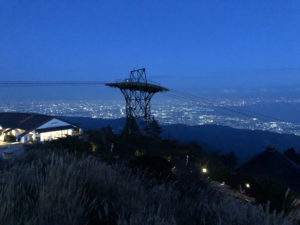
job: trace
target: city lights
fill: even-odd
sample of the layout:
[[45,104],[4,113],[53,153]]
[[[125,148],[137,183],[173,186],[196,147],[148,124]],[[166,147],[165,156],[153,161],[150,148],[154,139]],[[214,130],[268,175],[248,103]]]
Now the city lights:
[[[256,118],[251,118],[245,119],[238,116],[230,116],[221,114],[214,109],[207,107],[200,103],[186,101],[186,102],[164,100],[160,103],[154,102],[152,112],[160,123],[167,124],[176,124],[181,123],[192,126],[197,125],[211,124],[212,123],[241,129],[262,130],[280,133],[284,133],[300,135],[300,125],[288,122],[276,121],[278,122],[265,122],[261,121]],[[5,112],[17,111],[20,112],[32,112],[49,115],[76,117],[85,117],[107,119],[116,119],[124,117],[125,113],[124,101],[106,101],[90,100],[86,101],[80,100],[76,101],[72,100],[59,100],[55,101],[49,100],[37,101],[11,101],[9,105],[4,103],[0,103],[0,108]],[[225,106],[241,106],[233,101],[226,102]],[[248,104],[259,104],[263,102],[253,102],[249,101]],[[217,102],[216,105],[220,105]]]

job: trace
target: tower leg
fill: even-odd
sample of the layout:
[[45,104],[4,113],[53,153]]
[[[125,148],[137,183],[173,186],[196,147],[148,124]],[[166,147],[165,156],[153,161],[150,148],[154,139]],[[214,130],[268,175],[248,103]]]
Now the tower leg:
[[125,125],[122,132],[121,136],[125,137],[127,136],[140,134],[140,131],[136,121],[134,117],[127,117],[126,120]]
[[131,134],[136,133],[139,131],[139,127],[136,121],[136,118],[140,118],[144,120],[143,122],[145,122],[145,127],[148,128],[151,120],[151,100],[154,94],[154,93],[150,92],[131,90],[125,89],[121,89],[121,91],[125,98],[126,104],[126,122],[123,133],[126,134]]

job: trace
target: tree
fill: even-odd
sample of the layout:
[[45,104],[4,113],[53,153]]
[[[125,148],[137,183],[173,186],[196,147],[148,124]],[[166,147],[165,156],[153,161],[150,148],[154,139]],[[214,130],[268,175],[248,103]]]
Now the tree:
[[146,128],[146,131],[147,135],[148,135],[154,138],[159,138],[162,132],[162,129],[158,123],[158,121],[153,118],[150,123],[149,125],[150,126]]
[[170,162],[169,162],[165,159],[160,157],[154,156],[152,156],[142,155],[130,161],[130,165],[132,169],[139,169],[146,170],[148,176],[157,178],[158,179],[166,180],[170,180],[174,178],[173,175],[172,170],[171,172],[172,166]]
[[6,135],[4,138],[4,142],[16,142],[16,137],[12,135]]
[[225,165],[230,169],[234,169],[236,166],[239,159],[238,158],[235,154],[235,152],[231,152],[228,154],[223,156],[224,162]]

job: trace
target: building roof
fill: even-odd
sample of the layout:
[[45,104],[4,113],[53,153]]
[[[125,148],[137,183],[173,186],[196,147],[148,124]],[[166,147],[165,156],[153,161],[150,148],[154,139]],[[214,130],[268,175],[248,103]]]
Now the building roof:
[[237,170],[241,173],[252,176],[264,176],[280,180],[293,187],[295,187],[300,191],[300,167],[288,159],[281,153],[274,149],[267,149],[267,150],[258,155],[239,167]]
[[36,132],[41,133],[49,132],[54,131],[59,131],[63,130],[74,129],[74,126],[72,125],[68,125],[68,126],[52,127],[40,129],[37,129]]
[[65,121],[61,119],[54,116],[49,116],[40,114],[30,113],[22,113],[10,112],[6,112],[4,113],[0,113],[0,125],[1,125],[3,129],[10,128],[17,128],[22,129],[28,131],[34,130],[35,129],[49,121],[55,118],[63,121]]

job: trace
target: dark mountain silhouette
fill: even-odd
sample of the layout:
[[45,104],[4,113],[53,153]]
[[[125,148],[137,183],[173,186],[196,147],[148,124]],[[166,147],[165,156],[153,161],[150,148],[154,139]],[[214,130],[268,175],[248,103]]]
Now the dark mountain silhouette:
[[[281,152],[293,147],[296,151],[300,149],[300,136],[285,134],[281,134],[265,131],[240,129],[236,129],[224,126],[214,125],[190,126],[179,124],[172,125],[163,125],[163,131],[162,136],[165,137],[178,140],[184,142],[197,141],[204,148],[208,151],[219,151],[222,153],[229,153],[233,151],[241,159],[240,163],[258,154],[266,149],[267,146],[272,145]],[[106,126],[111,126],[115,132],[120,132],[124,125],[126,119],[97,119],[81,117],[65,117],[66,120],[79,125],[85,129],[100,129]]]
[[116,132],[120,132],[124,126],[125,122],[125,118],[115,119],[104,119],[98,118],[80,117],[60,117],[64,119],[69,119],[69,121],[75,124],[80,125],[83,129],[87,130],[92,129],[98,130],[102,128],[102,127],[111,126],[115,131]]
[[240,173],[250,176],[259,176],[271,178],[281,181],[285,183],[289,186],[296,188],[298,190],[300,190],[300,167],[296,164],[288,159],[282,154],[273,148],[268,148],[267,150],[256,156],[241,166],[236,170]]
[[281,152],[291,147],[299,151],[300,147],[300,136],[285,134],[281,134],[265,131],[241,129],[237,129],[225,126],[213,125],[190,126],[179,124],[171,125],[164,126],[164,136],[180,140],[186,142],[195,140],[200,143],[205,143],[214,149],[218,149],[223,153],[235,152],[239,158],[243,160],[248,159],[265,150],[267,146],[272,145]]

